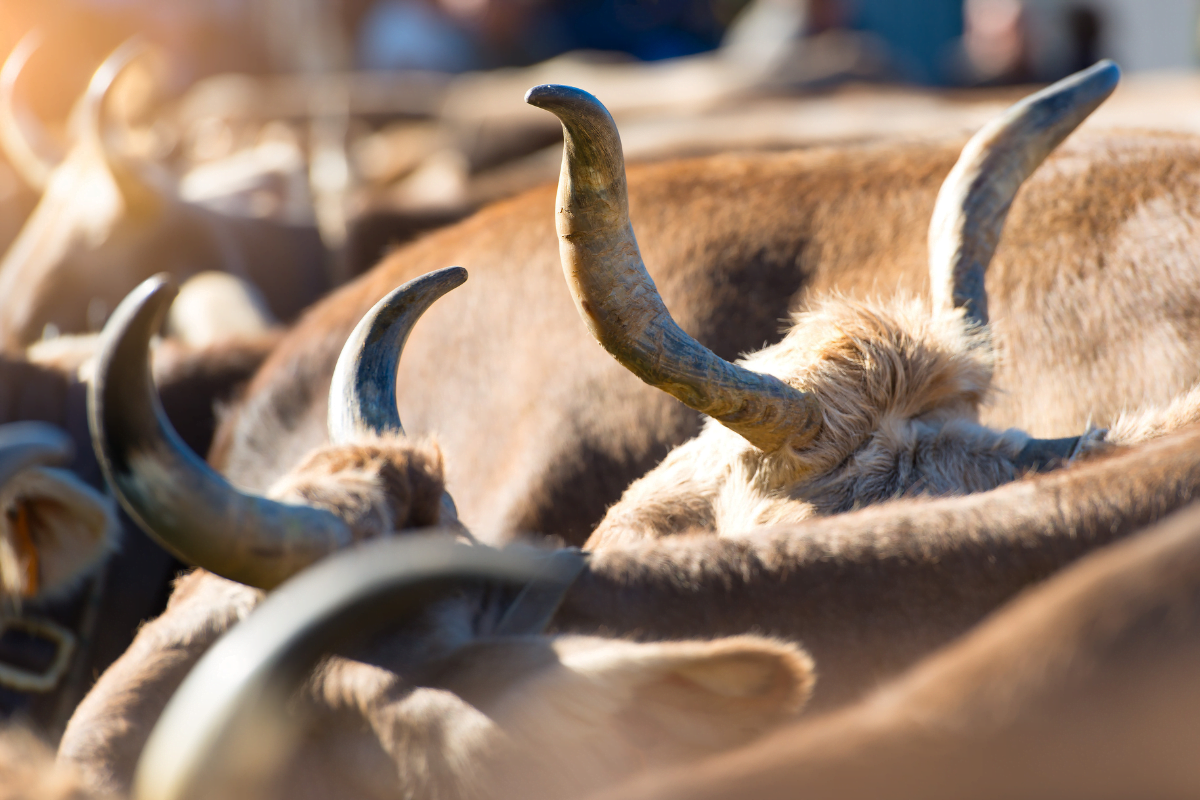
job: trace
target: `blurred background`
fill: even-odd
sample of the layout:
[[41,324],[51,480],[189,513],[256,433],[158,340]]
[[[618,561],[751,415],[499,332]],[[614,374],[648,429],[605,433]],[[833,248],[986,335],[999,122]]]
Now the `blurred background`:
[[[620,122],[629,159],[642,160],[749,147],[792,147],[918,135],[962,135],[1035,83],[1050,82],[1107,56],[1118,61],[1129,78],[1100,121],[1197,131],[1200,120],[1180,98],[1200,94],[1193,82],[1200,0],[203,0],[3,0],[0,4],[0,53],[9,53],[32,30],[39,43],[10,84],[21,134],[49,164],[71,148],[68,120],[89,79],[108,54],[134,33],[148,45],[148,53],[107,98],[106,142],[119,152],[165,168],[183,198],[227,213],[316,225],[329,249],[343,253],[340,279],[355,274],[390,245],[557,174],[559,130],[552,117],[522,105],[523,90],[539,82],[571,83],[594,92]],[[0,201],[23,191],[16,173],[0,164]],[[409,221],[371,222],[379,210],[409,214]]]
[[[1119,60],[1128,71],[1190,67],[1196,60],[1197,1],[1189,0],[761,0],[205,0],[7,0],[0,7],[0,43],[7,51],[27,29],[39,25],[60,55],[62,72],[82,69],[136,30],[171,51],[174,80],[185,83],[218,72],[274,73],[335,67],[375,70],[416,69],[451,73],[530,64],[575,50],[603,51],[645,61],[692,55],[725,46],[747,46],[747,39],[799,40],[836,34],[872,52],[876,78],[939,86],[1054,79],[1102,56]],[[47,110],[64,99],[49,91]]]

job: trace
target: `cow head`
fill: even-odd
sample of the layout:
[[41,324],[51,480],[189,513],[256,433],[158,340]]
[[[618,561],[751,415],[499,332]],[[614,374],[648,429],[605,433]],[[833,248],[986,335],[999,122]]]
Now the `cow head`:
[[251,586],[271,587],[299,569],[348,544],[404,528],[458,524],[453,502],[444,490],[441,455],[435,444],[406,441],[396,405],[396,372],[403,345],[416,320],[438,297],[465,281],[466,270],[451,267],[407,283],[380,301],[355,328],[338,362],[328,399],[331,446],[311,454],[264,498],[239,491],[187,449],[164,416],[150,376],[147,351],[175,292],[164,277],[151,278],[122,302],[104,329],[93,380],[89,387],[89,421],[102,469],[128,512],[153,537],[182,559]]
[[[245,276],[261,286],[274,311],[289,318],[328,288],[324,251],[312,227],[275,224],[265,220],[238,220],[185,200],[169,175],[144,159],[125,156],[107,145],[104,128],[106,100],[118,78],[139,60],[146,48],[135,38],[114,52],[96,72],[72,117],[71,144],[61,164],[44,166],[44,195],[0,262],[0,343],[11,348],[27,346],[50,328],[66,334],[99,330],[115,305],[139,282],[162,270],[182,279],[209,268]],[[12,147],[22,133],[12,121],[11,92],[0,94],[0,132],[15,163],[30,163],[34,147]]]
[[100,564],[114,545],[118,529],[112,502],[69,472],[45,465],[69,460],[72,450],[71,440],[63,430],[41,423],[12,423],[0,427],[0,599],[26,599],[59,595]]
[[[23,346],[40,338],[47,324],[67,334],[99,329],[108,313],[132,286],[155,271],[166,269],[177,274],[198,271],[194,265],[219,262],[220,244],[201,230],[185,230],[175,224],[172,238],[160,234],[174,223],[179,210],[157,178],[152,177],[142,168],[112,154],[104,142],[102,121],[106,97],[119,75],[141,55],[144,47],[135,40],[122,45],[97,71],[72,117],[71,146],[64,160],[51,168],[44,164],[44,195],[0,263],[0,297],[4,297],[4,313],[0,317],[0,342],[9,347]],[[30,164],[33,147],[15,151],[11,145],[21,136],[13,126],[8,126],[9,153],[15,163]]]
[[[395,625],[407,630],[449,584],[485,580],[502,583],[550,578],[556,568],[528,552],[459,546],[442,540],[416,537],[373,542],[315,565],[281,587],[199,661],[164,712],[143,754],[136,795],[145,799],[230,796],[282,768],[285,796],[543,798],[579,796],[654,764],[679,763],[742,744],[796,713],[805,704],[813,683],[812,661],[796,646],[753,635],[706,642],[639,643],[577,636],[477,638],[407,669],[397,668],[407,653]],[[334,658],[317,661],[329,649],[346,650],[350,639],[375,640],[386,629],[385,644],[357,660]],[[299,684],[315,718],[302,728],[282,710]]]
[[782,341],[731,365],[685,334],[671,319],[642,261],[629,219],[621,144],[612,117],[592,95],[566,86],[538,86],[529,91],[526,101],[555,113],[563,123],[565,144],[556,215],[563,269],[579,312],[594,337],[633,374],[714,420],[697,439],[680,447],[612,509],[602,529],[634,505],[642,521],[659,531],[728,524],[746,526],[816,513],[830,513],[910,493],[950,493],[985,489],[1073,455],[1078,440],[1037,441],[1017,431],[994,432],[977,424],[977,409],[990,390],[992,358],[984,277],[1014,195],[1025,178],[1115,87],[1120,71],[1107,61],[1021,101],[970,140],[942,188],[930,228],[931,307],[911,299],[869,303],[833,298],[798,316]]

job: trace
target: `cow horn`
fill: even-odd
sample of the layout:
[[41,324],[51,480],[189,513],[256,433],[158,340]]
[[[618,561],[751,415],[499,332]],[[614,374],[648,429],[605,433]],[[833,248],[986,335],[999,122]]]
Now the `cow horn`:
[[1121,75],[1116,63],[1106,60],[1058,82],[1018,102],[972,137],[940,189],[929,230],[930,275],[934,314],[943,314],[964,307],[967,318],[983,326],[989,321],[984,276],[999,240],[1011,204],[1020,186],[1044,159],[1089,115],[1113,92]]
[[72,121],[74,134],[77,140],[96,148],[99,152],[106,153],[107,149],[104,142],[104,109],[109,93],[122,73],[149,49],[141,36],[133,36],[125,41],[105,59],[93,75],[76,111],[76,116]]
[[[0,146],[14,169],[29,186],[39,192],[44,191],[57,164],[39,154],[38,150],[26,137],[16,105],[15,95],[17,82],[30,57],[42,44],[42,35],[35,29],[26,33],[11,52],[0,70]],[[36,138],[46,139],[44,135]]]
[[486,547],[458,545],[441,537],[416,536],[377,540],[335,556],[297,576],[265,599],[246,620],[223,636],[196,664],[164,709],[146,743],[136,769],[133,796],[138,800],[210,800],[214,798],[270,796],[268,789],[298,740],[299,726],[286,712],[286,701],[324,653],[337,652],[397,624],[468,580],[517,585],[538,580],[566,586],[579,574],[582,555],[545,557],[525,551],[497,551]]
[[149,344],[177,290],[161,274],[145,281],[119,304],[102,332],[94,379],[88,389],[89,424],[96,455],[107,479],[126,511],[144,530],[181,559],[231,579],[260,588],[272,588],[297,571],[351,542],[350,530],[338,517],[326,510],[282,503],[240,492],[187,448],[166,418],[153,385],[148,358]]
[[526,102],[555,114],[563,124],[565,144],[558,194],[556,219],[562,264],[575,304],[591,333],[610,354],[645,382],[669,393],[687,405],[719,421],[765,452],[775,451],[787,443],[801,444],[818,431],[822,414],[814,397],[770,375],[757,373],[721,359],[682,330],[671,317],[643,263],[629,219],[626,180],[620,139],[613,119],[596,97],[576,88],[544,84],[528,90]]
[[69,435],[60,428],[43,422],[17,422],[0,425],[0,487],[4,486],[14,475],[32,466],[55,463],[64,463],[70,460],[74,451],[73,443]]
[[467,280],[467,271],[460,267],[450,267],[430,273],[404,284],[383,298],[362,318],[349,337],[338,359],[331,383],[327,424],[331,441],[336,444],[348,443],[363,437],[404,433],[398,411],[396,390],[398,364],[406,341],[417,320],[438,299]]

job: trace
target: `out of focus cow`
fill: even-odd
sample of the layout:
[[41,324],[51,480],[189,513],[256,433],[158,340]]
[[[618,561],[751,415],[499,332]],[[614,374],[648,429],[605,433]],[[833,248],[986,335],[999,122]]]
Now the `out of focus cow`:
[[73,140],[65,160],[47,171],[45,190],[36,208],[0,263],[0,346],[10,349],[23,347],[42,337],[45,332],[77,333],[97,330],[122,296],[147,275],[166,270],[182,278],[206,270],[222,270],[247,279],[259,288],[276,316],[287,321],[331,286],[326,253],[314,228],[220,214],[181,199],[165,174],[149,164],[115,154],[104,142],[103,112],[106,94],[122,71],[141,51],[139,43],[129,42],[111,56],[97,72],[77,110]]

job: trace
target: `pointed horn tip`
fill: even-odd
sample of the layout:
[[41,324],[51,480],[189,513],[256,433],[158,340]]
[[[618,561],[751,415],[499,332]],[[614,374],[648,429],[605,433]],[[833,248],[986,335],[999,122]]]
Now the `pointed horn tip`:
[[536,107],[541,108],[561,117],[564,113],[601,112],[608,116],[607,108],[593,95],[581,89],[571,86],[555,84],[543,84],[530,88],[525,95],[525,102]]
[[160,302],[173,300],[179,289],[172,275],[164,272],[152,276],[141,283],[127,297],[136,305],[141,306],[153,300],[157,300]]
[[1096,105],[1108,98],[1117,87],[1122,75],[1120,67],[1112,59],[1104,59],[1089,67],[1060,80],[1027,98],[1025,105],[1033,106],[1043,101],[1065,96],[1073,97],[1073,105],[1091,104]]
[[178,293],[178,289],[172,277],[166,273],[160,273],[143,281],[123,299],[111,316],[102,333],[102,342],[110,340],[115,336],[119,338],[124,337],[124,332],[135,320],[148,314],[153,315],[168,307]]
[[1121,70],[1117,63],[1110,59],[1103,59],[1078,75],[1080,83],[1086,83],[1096,92],[1105,98],[1115,90],[1119,83],[1122,76]]
[[464,284],[468,279],[469,275],[467,270],[460,266],[452,266],[434,272],[432,275],[436,276],[440,281],[449,285],[449,289],[454,289]]
[[1112,59],[1103,59],[1087,70],[1093,72],[1097,75],[1102,75],[1108,78],[1114,86],[1117,84],[1122,76],[1122,71],[1118,64]]
[[[378,310],[382,311],[397,304],[403,305],[415,296],[424,297],[432,296],[435,300],[464,284],[468,278],[467,270],[459,266],[451,266],[427,273],[396,288],[382,299],[378,305]],[[363,320],[376,316],[369,312]]]

